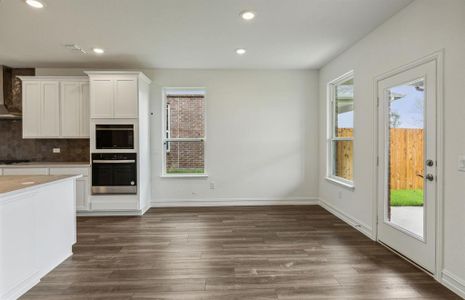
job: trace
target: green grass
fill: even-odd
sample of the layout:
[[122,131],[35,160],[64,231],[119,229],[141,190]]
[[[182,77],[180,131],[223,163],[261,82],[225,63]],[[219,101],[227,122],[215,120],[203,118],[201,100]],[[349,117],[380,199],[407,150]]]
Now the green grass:
[[423,190],[419,189],[415,189],[417,190],[392,190],[391,192],[390,203],[391,201],[391,206],[423,206],[424,201],[423,196]]
[[170,168],[172,169],[168,169],[167,172],[169,174],[202,174],[204,173],[204,169],[202,168]]

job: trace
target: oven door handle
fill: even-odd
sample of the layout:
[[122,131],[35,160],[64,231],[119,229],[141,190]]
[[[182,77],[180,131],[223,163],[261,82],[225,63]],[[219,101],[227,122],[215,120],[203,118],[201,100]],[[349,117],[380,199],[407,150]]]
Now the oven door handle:
[[126,128],[96,128],[96,131],[134,131],[134,128],[130,127]]
[[106,164],[119,164],[130,163],[134,163],[137,161],[133,160],[93,160],[93,163]]

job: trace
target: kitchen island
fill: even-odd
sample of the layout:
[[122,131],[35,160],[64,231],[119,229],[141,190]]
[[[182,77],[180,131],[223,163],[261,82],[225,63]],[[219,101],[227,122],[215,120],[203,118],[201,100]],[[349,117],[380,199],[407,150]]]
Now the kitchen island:
[[72,254],[72,246],[76,241],[76,211],[75,206],[76,190],[76,180],[81,175],[58,175],[54,176],[42,175],[0,176],[0,299],[16,299],[39,282],[41,278],[57,266]]

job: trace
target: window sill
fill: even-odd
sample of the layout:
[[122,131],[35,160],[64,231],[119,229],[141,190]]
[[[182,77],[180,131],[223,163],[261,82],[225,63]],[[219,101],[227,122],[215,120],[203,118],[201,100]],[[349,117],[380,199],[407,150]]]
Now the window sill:
[[353,183],[346,182],[336,178],[330,177],[326,177],[325,179],[330,182],[333,183],[340,185],[348,189],[353,190],[355,189],[355,187]]
[[208,178],[208,174],[163,174],[159,177],[164,178]]

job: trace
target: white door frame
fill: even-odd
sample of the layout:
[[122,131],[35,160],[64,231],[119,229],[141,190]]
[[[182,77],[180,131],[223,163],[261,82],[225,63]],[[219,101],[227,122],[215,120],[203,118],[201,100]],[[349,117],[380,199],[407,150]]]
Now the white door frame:
[[378,95],[378,83],[385,79],[421,65],[432,61],[436,62],[437,78],[437,83],[436,98],[437,104],[436,117],[437,139],[437,182],[436,199],[437,203],[436,210],[436,272],[432,275],[440,282],[443,265],[443,236],[444,219],[443,215],[444,207],[444,141],[444,101],[444,87],[444,49],[438,51],[417,60],[375,77],[373,89],[374,94],[373,97],[374,101],[373,110],[374,117],[373,124],[373,141],[374,145],[373,166],[373,178],[375,178],[375,184],[373,190],[373,214],[372,223],[375,228],[373,231],[374,239],[379,242],[378,235],[378,207],[379,203],[378,194],[379,190],[378,181],[378,158],[379,154],[378,143],[379,122],[378,107],[379,102]]

